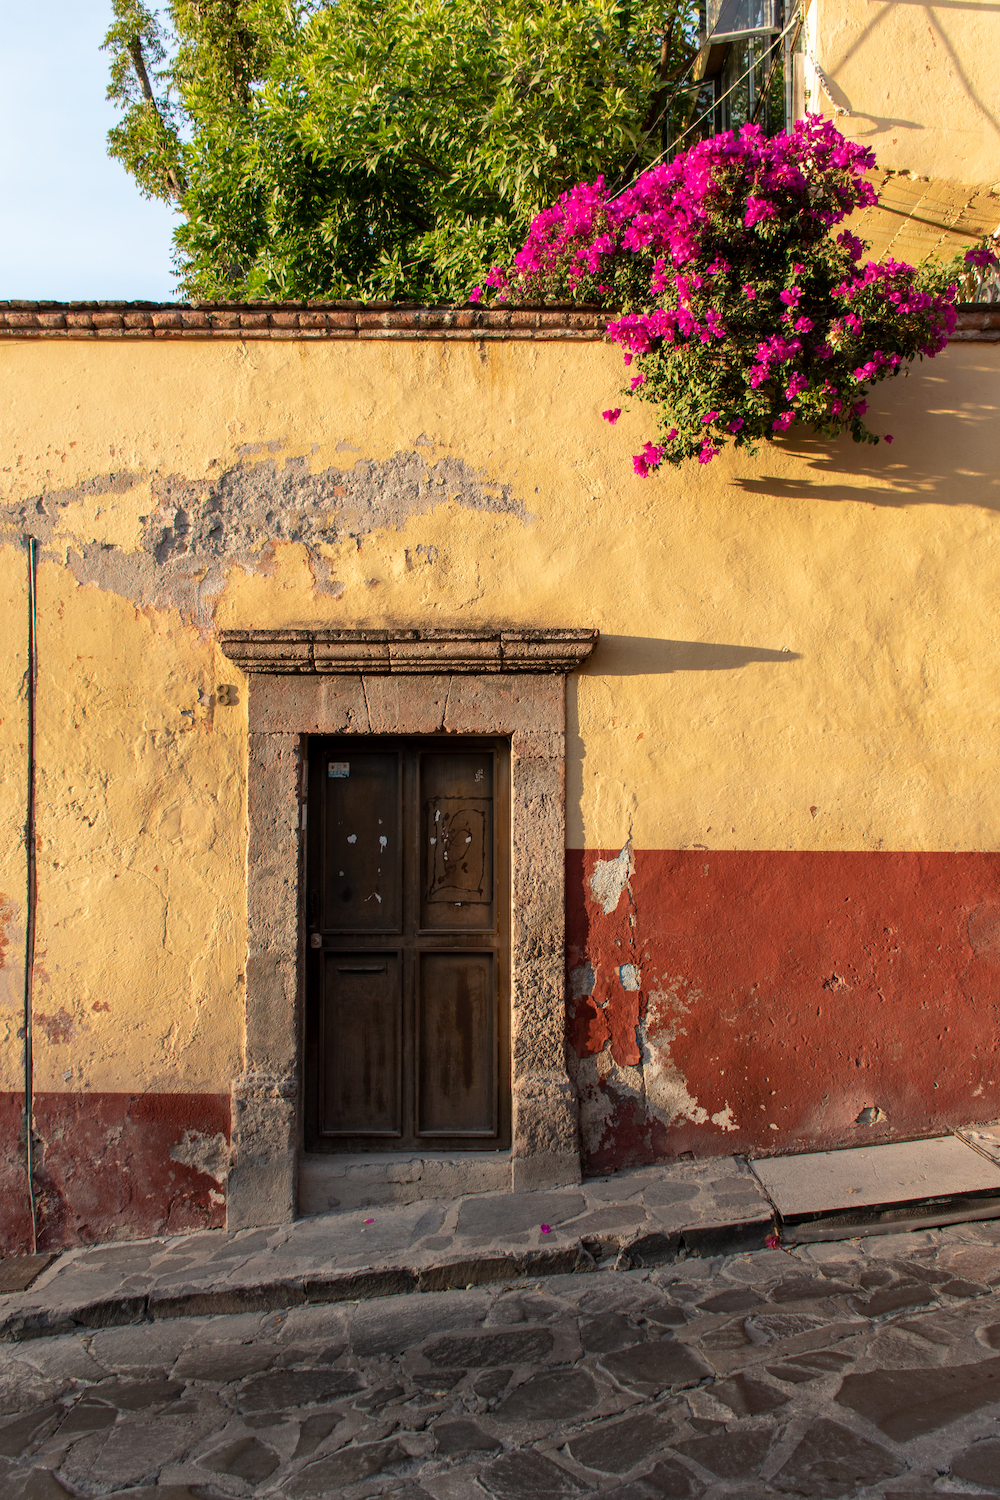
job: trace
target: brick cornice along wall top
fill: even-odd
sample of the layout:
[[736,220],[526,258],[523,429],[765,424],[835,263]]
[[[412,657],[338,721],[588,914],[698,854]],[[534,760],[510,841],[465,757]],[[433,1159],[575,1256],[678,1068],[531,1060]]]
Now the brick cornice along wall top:
[[[238,340],[273,339],[376,340],[548,340],[600,341],[604,336],[607,313],[585,306],[487,308],[389,303],[138,303],[102,301],[73,303],[0,301],[0,339],[208,339]],[[959,309],[957,327],[951,338],[958,341],[1000,342],[1000,306],[993,304],[965,304]]]

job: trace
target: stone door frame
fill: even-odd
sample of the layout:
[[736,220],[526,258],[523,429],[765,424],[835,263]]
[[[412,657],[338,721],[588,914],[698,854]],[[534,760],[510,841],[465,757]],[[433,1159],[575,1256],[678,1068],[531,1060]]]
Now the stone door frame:
[[232,630],[220,632],[220,648],[249,678],[247,949],[243,1075],[232,1083],[234,1165],[229,1180],[227,1223],[230,1229],[286,1222],[297,1214],[297,1164],[302,1140],[304,925],[301,920],[303,880],[304,740],[306,735],[477,735],[507,738],[511,747],[511,1185],[514,1191],[578,1182],[580,1173],[576,1092],[565,1066],[565,676],[588,657],[599,638],[593,629],[539,630]]

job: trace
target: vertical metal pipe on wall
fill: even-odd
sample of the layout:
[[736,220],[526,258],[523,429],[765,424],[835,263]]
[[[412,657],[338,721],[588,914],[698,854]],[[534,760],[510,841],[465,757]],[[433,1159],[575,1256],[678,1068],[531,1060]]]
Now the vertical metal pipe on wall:
[[33,1094],[33,981],[37,887],[35,831],[35,727],[37,684],[37,614],[36,601],[37,563],[37,540],[33,537],[27,537],[28,576],[28,615],[26,688],[27,710],[27,760],[25,837],[26,859],[26,904],[23,1031],[24,1051],[25,1164],[32,1229],[32,1249],[37,1252],[37,1213],[34,1189]]

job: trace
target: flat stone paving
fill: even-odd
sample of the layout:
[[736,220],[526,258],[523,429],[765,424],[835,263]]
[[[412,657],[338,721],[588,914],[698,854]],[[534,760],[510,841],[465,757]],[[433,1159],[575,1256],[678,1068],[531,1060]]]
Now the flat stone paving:
[[659,1267],[512,1280],[467,1289],[227,1316],[163,1319],[0,1345],[0,1494],[7,1500],[117,1495],[148,1500],[252,1496],[278,1500],[395,1495],[414,1500],[560,1500],[597,1494],[617,1500],[752,1500],[848,1496],[900,1500],[943,1495],[1000,1496],[1000,1223],[973,1223],[944,1229],[709,1258],[692,1256]]
[[[753,1170],[781,1214],[791,1216],[886,1205],[967,1194],[1000,1195],[1000,1164],[955,1134],[929,1139],[755,1160]],[[986,1131],[977,1131],[977,1136],[987,1139]]]

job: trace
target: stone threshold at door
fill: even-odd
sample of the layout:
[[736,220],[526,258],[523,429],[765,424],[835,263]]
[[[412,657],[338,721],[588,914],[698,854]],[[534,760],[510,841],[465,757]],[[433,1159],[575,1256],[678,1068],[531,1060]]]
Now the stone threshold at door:
[[472,1194],[514,1191],[511,1151],[458,1152],[404,1152],[335,1154],[305,1153],[300,1157],[298,1183],[298,1212],[305,1216],[370,1206],[403,1205],[426,1199],[450,1199]]

